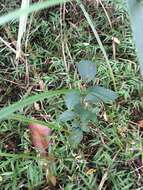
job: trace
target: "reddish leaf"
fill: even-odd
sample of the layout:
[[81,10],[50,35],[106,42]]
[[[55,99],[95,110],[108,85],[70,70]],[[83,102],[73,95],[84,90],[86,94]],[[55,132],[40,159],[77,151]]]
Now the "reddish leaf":
[[143,120],[142,120],[138,122],[138,126],[141,128],[143,128]]
[[47,149],[49,145],[49,141],[48,137],[49,137],[51,133],[51,129],[50,129],[46,126],[38,124],[33,124],[35,123],[31,124],[30,123],[29,127],[31,134],[32,140],[35,147],[38,151],[40,151],[41,154],[45,154],[46,153],[46,149]]

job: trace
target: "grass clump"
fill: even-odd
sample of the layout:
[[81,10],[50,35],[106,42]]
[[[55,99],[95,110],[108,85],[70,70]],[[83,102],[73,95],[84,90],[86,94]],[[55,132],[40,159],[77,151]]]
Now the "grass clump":
[[[101,189],[108,190],[120,190],[141,189],[143,183],[142,176],[142,131],[138,124],[139,121],[143,120],[143,105],[142,100],[143,84],[140,78],[135,49],[133,42],[126,9],[121,1],[106,0],[102,2],[107,12],[112,24],[111,28],[104,10],[100,3],[98,5],[92,1],[83,2],[87,11],[92,18],[109,60],[115,80],[117,91],[119,96],[115,103],[104,105],[101,102],[97,112],[97,118],[96,122],[87,124],[91,131],[84,133],[82,140],[76,149],[73,149],[69,141],[69,124],[65,123],[57,130],[53,131],[47,157],[43,159],[40,158],[31,143],[29,130],[27,128],[27,124],[7,118],[7,120],[1,121],[0,128],[0,183],[1,189],[11,189],[15,190],[24,189],[42,190],[46,189],[85,190]],[[75,88],[85,88],[85,86],[78,76],[76,65],[82,60],[90,60],[96,63],[97,71],[96,76],[93,80],[93,85],[100,85],[110,89],[114,90],[113,83],[108,65],[106,64],[99,45],[84,15],[79,6],[74,2],[72,2],[34,13],[29,16],[27,23],[27,32],[25,33],[26,45],[23,39],[22,44],[23,53],[17,68],[15,64],[15,54],[2,42],[0,42],[0,93],[1,91],[0,104],[1,108],[5,107],[31,95],[37,96],[37,93],[44,91],[57,90]],[[55,121],[58,116],[66,110],[65,106],[64,97],[59,94],[46,100],[40,99],[36,104],[19,107],[21,113],[28,117],[34,117],[42,121],[49,122]],[[0,28],[0,35],[12,48],[16,48],[18,26],[17,22],[13,21],[8,23]],[[19,7],[16,3],[20,1],[5,1],[0,3],[1,8],[1,14],[8,12]],[[26,63],[28,66],[28,80],[25,69]],[[118,39],[119,43],[114,42],[113,37]],[[10,2],[7,8],[7,2]]]

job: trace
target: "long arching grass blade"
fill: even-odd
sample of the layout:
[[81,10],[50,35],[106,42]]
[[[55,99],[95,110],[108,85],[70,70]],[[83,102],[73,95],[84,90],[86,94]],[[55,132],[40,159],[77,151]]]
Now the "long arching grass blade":
[[143,5],[141,0],[127,0],[128,7],[129,13],[131,24],[132,29],[134,38],[135,40],[135,42],[137,49],[138,56],[140,65],[140,69],[142,78],[143,78]]
[[31,124],[36,123],[37,124],[46,126],[51,129],[55,129],[58,130],[59,129],[59,125],[53,122],[42,121],[35,119],[27,117],[23,115],[17,114],[11,114],[13,115],[9,116],[9,119],[21,122],[27,124]]
[[67,2],[71,0],[48,0],[43,2],[37,3],[32,4],[28,9],[27,7],[25,8],[16,10],[0,17],[0,25],[3,25],[12,20],[19,18],[21,16],[22,16],[26,15],[35,11],[38,11],[52,6],[57,5],[61,3]]
[[19,110],[24,108],[25,107],[30,105],[37,101],[41,101],[47,98],[52,98],[50,97],[58,96],[63,94],[67,94],[65,93],[69,92],[73,90],[64,89],[66,90],[58,90],[45,92],[37,95],[34,95],[30,97],[26,98],[11,105],[7,107],[1,109],[0,112],[0,120],[7,119],[10,115]]

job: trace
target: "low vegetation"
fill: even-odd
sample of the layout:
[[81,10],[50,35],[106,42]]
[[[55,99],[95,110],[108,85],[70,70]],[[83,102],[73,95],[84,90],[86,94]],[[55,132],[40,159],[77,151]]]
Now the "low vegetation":
[[[9,23],[1,24],[0,29],[0,108],[0,117],[1,121],[0,126],[0,189],[3,190],[52,190],[56,189],[63,190],[92,190],[96,189],[103,190],[133,190],[142,189],[143,183],[142,174],[143,170],[143,141],[142,137],[143,121],[143,83],[140,75],[139,66],[135,50],[126,3],[122,0],[98,0],[96,1],[89,0],[76,3],[72,2],[54,6],[40,11],[34,12],[28,16],[26,33],[21,41],[21,47],[22,51],[19,59],[16,59],[17,41],[18,31],[20,26],[17,21],[9,19]],[[46,126],[52,129],[52,134],[48,138],[48,149],[45,143],[46,154],[42,155],[35,148],[31,140],[30,129],[28,126],[31,122]],[[11,1],[7,0],[0,2],[0,14],[2,15],[20,7],[22,1],[16,0]]]

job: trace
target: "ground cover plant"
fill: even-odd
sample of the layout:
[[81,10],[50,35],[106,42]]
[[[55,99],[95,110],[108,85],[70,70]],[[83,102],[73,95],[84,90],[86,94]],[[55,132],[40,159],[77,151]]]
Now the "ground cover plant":
[[[44,6],[51,7],[25,16],[27,28],[25,34],[17,35],[21,25],[16,19],[22,12],[12,14],[0,19],[0,108],[0,117],[1,121],[0,128],[0,189],[19,189],[42,190],[50,189],[81,190],[95,189],[130,190],[142,189],[143,185],[142,172],[143,154],[142,156],[143,100],[143,85],[139,70],[126,4],[124,1],[114,0],[95,1],[89,0],[85,1],[69,2],[58,5],[55,5],[61,1],[56,0],[54,1],[44,1]],[[44,142],[44,148],[48,148],[47,153],[41,154],[32,144],[29,125],[32,122],[52,128],[52,134],[48,140],[48,144]],[[21,7],[21,1],[17,0],[9,1],[0,1],[1,15]],[[26,7],[27,13],[38,9],[35,5],[31,8]],[[17,48],[17,41],[19,37],[20,45]],[[39,8],[43,9],[43,3]],[[31,1],[34,3],[40,1]]]

